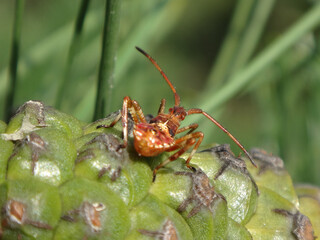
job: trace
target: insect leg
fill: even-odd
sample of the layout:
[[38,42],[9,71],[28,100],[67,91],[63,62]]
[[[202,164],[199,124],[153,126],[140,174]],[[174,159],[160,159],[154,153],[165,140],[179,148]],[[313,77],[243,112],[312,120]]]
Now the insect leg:
[[141,122],[145,123],[147,122],[144,115],[142,110],[141,107],[137,101],[133,100],[132,101],[132,105],[133,109],[131,108],[129,108],[130,114],[132,115],[136,115],[140,120],[140,121],[137,119],[133,121],[136,123]]
[[202,132],[196,132],[184,136],[180,138],[175,140],[174,144],[167,149],[164,150],[170,152],[180,148],[177,152],[172,155],[166,160],[160,164],[154,169],[153,174],[153,181],[154,181],[156,174],[159,169],[163,167],[170,162],[174,161],[178,158],[184,153],[193,145],[194,145],[197,140],[197,142],[189,156],[186,162],[186,166],[192,170],[192,166],[188,165],[192,157],[199,146],[204,136]]
[[161,101],[160,106],[158,111],[158,115],[164,113],[166,100],[165,99],[161,99]]
[[100,125],[96,127],[99,128],[106,128],[113,127],[121,118],[122,120],[123,134],[123,141],[124,141],[122,145],[119,146],[124,149],[127,145],[128,141],[128,113],[130,112],[132,118],[135,124],[139,123],[140,122],[146,122],[146,120],[141,108],[138,102],[134,100],[131,100],[130,97],[126,96],[123,100],[123,104],[121,112],[109,125]]
[[190,130],[187,134],[191,133],[192,132],[197,128],[198,128],[198,124],[194,123],[194,124],[189,125],[185,127],[183,127],[177,130],[176,133],[177,134],[181,133],[182,132],[186,131],[190,129]]
[[171,146],[169,150],[167,151],[173,151],[180,148],[177,152],[172,155],[166,160],[157,166],[155,168],[153,171],[153,181],[155,180],[156,174],[158,170],[166,165],[171,162],[174,161],[185,152],[195,143],[195,139],[193,138],[191,138],[184,141],[185,142],[176,143],[175,145]]
[[128,112],[130,112],[132,118],[135,124],[136,124],[142,121],[142,122],[146,122],[145,118],[140,106],[137,101],[129,99],[131,98],[127,96],[125,98],[124,96],[122,111],[121,115],[122,117],[123,137],[123,144],[119,147],[124,148],[127,146],[128,142]]
[[225,128],[216,120],[211,116],[207,113],[200,109],[191,109],[187,111],[187,115],[192,114],[202,114],[210,120],[215,124],[224,132],[233,140],[246,155],[249,159],[253,166],[257,167],[257,166],[254,161],[250,154],[248,152],[238,140]]
[[141,109],[139,104],[135,101],[130,99],[130,97],[126,96],[123,101],[122,113],[122,117],[123,137],[123,144],[120,146],[124,148],[127,146],[128,142],[128,111],[129,111],[133,120],[135,124],[139,123],[139,118],[145,120]]
[[112,127],[120,120],[122,115],[121,110],[119,113],[113,121],[108,125],[102,124],[104,125],[99,125],[96,127],[97,129],[100,128],[107,128]]
[[[131,101],[130,97],[126,96],[123,101],[122,111],[121,109],[121,111],[113,121],[108,125],[100,125],[96,127],[99,128],[108,128],[112,127],[121,119],[122,119],[123,135],[123,141],[124,141],[122,145],[120,145],[120,148],[124,148],[127,146],[128,138],[128,108],[132,108],[132,99]],[[130,112],[135,123],[139,120],[138,119],[134,111]]]
[[187,160],[186,161],[186,166],[191,169],[191,165],[190,167],[189,163],[193,156],[196,151],[200,145],[204,137],[204,134],[201,132],[194,132],[196,133],[191,133],[184,136],[174,141],[178,144],[181,142],[187,141],[187,142],[191,139],[193,139],[195,143],[196,139],[197,139],[197,141],[190,154]]

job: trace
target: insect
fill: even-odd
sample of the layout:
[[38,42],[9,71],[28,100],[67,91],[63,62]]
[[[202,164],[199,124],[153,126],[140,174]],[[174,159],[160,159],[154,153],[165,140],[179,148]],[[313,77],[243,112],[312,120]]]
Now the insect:
[[[175,102],[173,107],[169,109],[169,113],[164,113],[165,109],[166,100],[162,98],[157,116],[148,121],[146,119],[138,102],[127,96],[125,96],[123,102],[122,110],[110,125],[100,125],[96,128],[106,128],[113,127],[121,118],[123,129],[123,143],[120,147],[125,148],[128,143],[128,112],[131,115],[134,122],[134,128],[133,132],[134,140],[134,146],[138,154],[147,157],[156,156],[164,152],[168,152],[177,151],[153,170],[153,181],[158,170],[170,162],[175,160],[192,147],[193,148],[186,161],[186,166],[191,169],[190,161],[204,138],[204,134],[199,131],[194,133],[194,129],[198,128],[198,124],[194,123],[184,127],[180,127],[180,122],[184,120],[186,116],[194,114],[202,114],[215,124],[235,142],[246,155],[254,166],[257,167],[251,156],[239,141],[225,128],[216,120],[203,110],[196,108],[194,108],[187,110],[180,106],[180,98],[175,88],[161,68],[151,56],[143,50],[138,47],[135,48],[149,59],[163,77],[171,89],[174,94],[174,98]],[[183,137],[176,138],[175,135],[188,131]]]

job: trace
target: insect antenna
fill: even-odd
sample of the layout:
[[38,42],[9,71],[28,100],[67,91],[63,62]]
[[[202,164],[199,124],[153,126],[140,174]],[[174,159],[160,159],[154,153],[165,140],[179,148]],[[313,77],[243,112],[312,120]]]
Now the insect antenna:
[[240,142],[225,128],[216,120],[214,118],[204,111],[200,109],[190,109],[187,111],[187,115],[194,114],[202,114],[206,117],[216,125],[232,139],[238,146],[246,155],[249,159],[253,166],[257,168],[257,166],[254,161],[250,154],[248,152]]
[[149,59],[152,63],[155,66],[166,81],[170,87],[174,94],[175,100],[175,106],[179,106],[180,104],[180,97],[176,91],[175,87],[172,84],[166,75],[157,63],[150,55],[140,48],[136,46],[136,49]]

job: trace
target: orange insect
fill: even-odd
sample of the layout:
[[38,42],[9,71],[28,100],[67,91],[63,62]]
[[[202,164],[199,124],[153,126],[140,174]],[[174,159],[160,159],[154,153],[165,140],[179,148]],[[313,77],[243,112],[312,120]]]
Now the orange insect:
[[[156,156],[164,152],[170,152],[178,150],[166,160],[157,166],[153,171],[153,181],[158,170],[170,162],[175,160],[190,148],[194,146],[189,156],[186,161],[186,165],[188,168],[192,168],[189,164],[192,157],[202,142],[204,135],[202,132],[193,132],[199,125],[196,123],[180,128],[180,122],[184,120],[186,116],[193,114],[202,114],[214,123],[232,139],[242,150],[247,156],[253,165],[256,166],[251,156],[239,141],[226,129],[217,121],[207,113],[200,109],[194,108],[187,110],[180,106],[180,98],[171,82],[153,58],[143,50],[137,47],[135,48],[146,56],[159,71],[170,87],[174,94],[175,102],[174,106],[169,109],[169,113],[164,113],[166,100],[162,98],[157,117],[152,118],[149,122],[146,119],[138,102],[127,96],[124,98],[122,110],[110,125],[100,125],[96,127],[99,128],[103,127],[106,128],[113,127],[122,118],[123,134],[124,143],[120,147],[125,148],[128,143],[128,113],[130,113],[134,122],[134,128],[133,132],[134,138],[134,146],[138,154],[147,157]],[[176,135],[188,130],[187,134],[179,138],[175,138]]]

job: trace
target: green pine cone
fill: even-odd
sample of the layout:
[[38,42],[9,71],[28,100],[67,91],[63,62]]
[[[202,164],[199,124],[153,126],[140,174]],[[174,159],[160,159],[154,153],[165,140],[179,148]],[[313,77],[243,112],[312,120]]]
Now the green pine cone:
[[159,170],[153,183],[152,170],[160,163],[166,160],[172,153],[163,153],[156,157],[142,157],[137,154],[133,146],[132,132],[133,124],[129,124],[129,145],[122,149],[122,127],[120,122],[111,128],[97,128],[97,126],[110,124],[117,114],[112,114],[105,118],[89,124],[85,124],[70,116],[35,101],[29,101],[19,108],[8,124],[0,121],[0,205],[2,210],[0,217],[0,239],[69,239],[123,239],[127,240],[142,239],[184,240],[231,239],[245,240],[250,239],[268,240],[273,239],[287,239],[308,240],[320,235],[320,189],[307,185],[294,185],[280,158],[269,154],[259,149],[252,149],[250,153],[259,167],[254,168],[246,158],[235,157],[228,145],[219,145],[197,152],[191,160],[192,169],[186,168],[185,161],[190,154],[186,154]]

